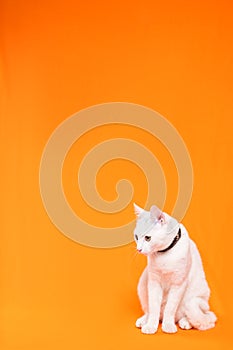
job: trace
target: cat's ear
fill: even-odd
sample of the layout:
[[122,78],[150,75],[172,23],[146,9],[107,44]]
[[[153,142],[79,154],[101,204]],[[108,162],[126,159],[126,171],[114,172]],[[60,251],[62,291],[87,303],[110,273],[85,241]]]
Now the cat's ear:
[[162,223],[166,222],[165,221],[165,216],[164,214],[157,206],[153,205],[150,209],[150,214],[151,218],[153,221],[156,220],[160,221]]
[[144,211],[145,210],[139,207],[139,206],[134,203],[133,202],[134,207],[134,211],[136,216],[139,217]]

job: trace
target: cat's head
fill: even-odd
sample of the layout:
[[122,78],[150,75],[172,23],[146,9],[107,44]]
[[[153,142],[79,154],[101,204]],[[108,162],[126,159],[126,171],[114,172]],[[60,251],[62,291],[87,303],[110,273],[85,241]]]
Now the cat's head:
[[136,226],[134,232],[134,238],[137,245],[137,250],[144,255],[148,255],[159,251],[164,249],[171,243],[171,239],[177,234],[178,223],[176,219],[161,211],[157,206],[153,205],[150,209],[150,211],[147,211],[134,204],[135,213],[137,217]]

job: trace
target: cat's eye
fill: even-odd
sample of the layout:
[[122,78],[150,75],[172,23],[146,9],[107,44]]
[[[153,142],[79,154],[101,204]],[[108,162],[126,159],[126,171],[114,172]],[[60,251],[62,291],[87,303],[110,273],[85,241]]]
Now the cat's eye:
[[147,242],[149,242],[151,240],[151,236],[146,236],[144,237]]
[[135,239],[138,240],[138,236],[136,235],[135,234]]

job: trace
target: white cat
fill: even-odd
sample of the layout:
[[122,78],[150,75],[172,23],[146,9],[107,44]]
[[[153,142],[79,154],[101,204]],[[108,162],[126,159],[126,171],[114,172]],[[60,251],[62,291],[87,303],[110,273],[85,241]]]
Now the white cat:
[[140,278],[138,285],[138,294],[144,315],[136,321],[136,326],[141,329],[142,333],[148,334],[152,334],[157,331],[160,319],[162,322],[162,330],[167,333],[175,333],[177,330],[176,322],[183,329],[188,329],[195,328],[202,330],[213,328],[217,319],[214,313],[210,311],[208,303],[210,292],[205,276],[200,255],[195,244],[189,237],[185,227],[172,217],[162,211],[155,206],[152,206],[149,212],[141,208],[135,204],[134,206],[137,217],[136,227],[134,231],[134,235],[138,251],[147,256],[147,265]]

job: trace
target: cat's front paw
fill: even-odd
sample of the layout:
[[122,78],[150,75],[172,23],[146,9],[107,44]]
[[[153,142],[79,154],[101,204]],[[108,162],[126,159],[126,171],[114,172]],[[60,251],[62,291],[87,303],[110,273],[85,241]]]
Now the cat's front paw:
[[170,322],[163,322],[162,325],[162,331],[166,333],[176,333],[177,331],[177,327],[174,323]]
[[147,316],[146,314],[141,317],[137,319],[136,323],[136,327],[139,328],[140,328],[146,324],[147,320]]
[[141,332],[144,334],[152,334],[156,333],[157,329],[156,325],[152,325],[148,323],[147,323],[143,325],[141,329]]

